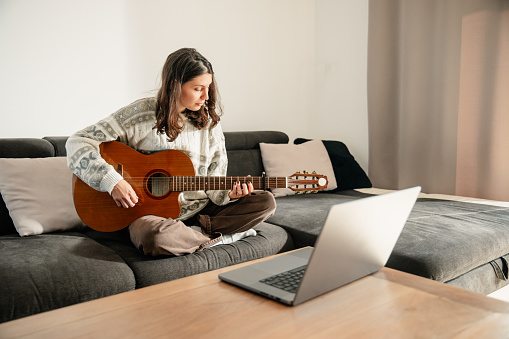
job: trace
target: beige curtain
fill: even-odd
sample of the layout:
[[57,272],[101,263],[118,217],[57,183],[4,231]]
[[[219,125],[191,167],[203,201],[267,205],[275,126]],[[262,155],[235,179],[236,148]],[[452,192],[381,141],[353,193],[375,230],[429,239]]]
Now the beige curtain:
[[397,189],[419,185],[428,193],[442,193],[509,201],[509,0],[371,0],[369,10],[368,65],[369,174],[375,187]]

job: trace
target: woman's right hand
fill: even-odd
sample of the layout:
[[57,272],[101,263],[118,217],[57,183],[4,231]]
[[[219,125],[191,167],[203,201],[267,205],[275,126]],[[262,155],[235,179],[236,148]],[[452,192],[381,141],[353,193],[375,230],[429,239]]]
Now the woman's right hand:
[[111,196],[114,200],[118,207],[129,208],[135,206],[138,201],[138,197],[136,193],[130,184],[125,180],[123,179],[117,183],[114,187],[111,192]]

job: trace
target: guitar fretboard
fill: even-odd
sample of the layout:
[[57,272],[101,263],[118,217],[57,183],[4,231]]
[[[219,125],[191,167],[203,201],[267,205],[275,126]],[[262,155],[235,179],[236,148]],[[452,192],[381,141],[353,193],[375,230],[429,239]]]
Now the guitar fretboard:
[[245,183],[252,182],[254,189],[275,188],[288,188],[288,181],[287,177],[258,177],[236,176],[177,176],[166,178],[169,190],[182,192],[184,191],[230,190],[235,182]]

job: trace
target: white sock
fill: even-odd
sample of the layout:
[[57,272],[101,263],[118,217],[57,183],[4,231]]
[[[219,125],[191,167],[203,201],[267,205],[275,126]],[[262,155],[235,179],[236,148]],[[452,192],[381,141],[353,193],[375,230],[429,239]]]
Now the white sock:
[[215,244],[209,247],[210,248],[218,245],[225,244],[230,244],[236,241],[244,238],[250,236],[256,236],[257,234],[255,230],[254,229],[250,229],[250,230],[243,232],[233,234],[229,235],[222,235],[222,240]]
[[250,229],[244,232],[241,232],[228,235],[223,235],[222,238],[222,243],[225,244],[229,244],[242,239],[249,236],[256,236],[257,234],[255,230],[254,229]]

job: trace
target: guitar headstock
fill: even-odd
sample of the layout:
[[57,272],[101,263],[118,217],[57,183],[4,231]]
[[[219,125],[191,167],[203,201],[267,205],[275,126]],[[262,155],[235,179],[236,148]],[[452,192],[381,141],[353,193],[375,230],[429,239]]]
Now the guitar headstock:
[[304,171],[303,173],[299,172],[294,173],[292,176],[288,177],[288,187],[299,194],[308,193],[316,193],[320,190],[327,188],[328,184],[327,176],[318,174],[315,172],[311,173]]

